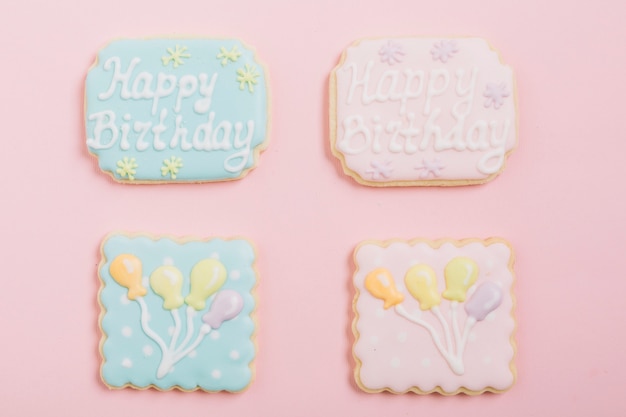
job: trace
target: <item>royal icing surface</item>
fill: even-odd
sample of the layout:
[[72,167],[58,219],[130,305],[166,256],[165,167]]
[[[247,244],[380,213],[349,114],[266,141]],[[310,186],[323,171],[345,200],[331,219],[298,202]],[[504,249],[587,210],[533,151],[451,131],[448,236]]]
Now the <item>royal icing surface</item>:
[[355,251],[356,272],[353,277],[356,289],[354,331],[356,339],[353,350],[356,362],[355,377],[358,384],[364,391],[375,392],[386,390],[396,393],[408,392],[453,394],[460,393],[477,394],[486,391],[501,392],[511,387],[517,375],[513,363],[515,352],[512,284],[514,280],[512,250],[506,242],[500,239],[491,238],[486,240],[471,239],[465,240],[363,242]]
[[362,184],[377,186],[386,185],[457,185],[481,183],[492,179],[503,169],[506,157],[515,147],[517,140],[515,87],[511,68],[502,64],[497,54],[484,40],[476,38],[398,38],[389,39],[361,40],[346,50],[339,65],[331,75],[331,147],[335,155],[341,160],[346,173]]
[[99,52],[95,65],[90,69],[86,81],[85,114],[86,135],[89,152],[98,157],[100,168],[119,182],[194,182],[228,180],[240,178],[256,164],[260,151],[266,147],[269,116],[267,82],[264,68],[256,60],[253,52],[237,40],[223,39],[147,39],[114,41]]
[[99,275],[102,282],[99,298],[102,309],[100,320],[102,332],[101,351],[103,358],[101,376],[106,385],[112,388],[124,387],[193,390],[218,391],[225,390],[234,392],[244,390],[252,382],[253,374],[255,320],[252,316],[256,305],[254,290],[257,281],[254,247],[245,239],[174,240],[166,237],[157,238],[112,234],[103,243]]

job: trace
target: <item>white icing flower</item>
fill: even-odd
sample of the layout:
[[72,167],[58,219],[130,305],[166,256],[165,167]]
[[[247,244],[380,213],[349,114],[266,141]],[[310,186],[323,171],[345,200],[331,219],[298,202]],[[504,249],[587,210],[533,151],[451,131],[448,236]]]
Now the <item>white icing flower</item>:
[[371,169],[366,170],[366,173],[371,175],[373,180],[379,180],[383,178],[389,178],[393,170],[390,165],[391,165],[391,161],[380,162],[376,160],[372,160],[370,164]]
[[434,177],[438,177],[440,175],[440,171],[446,167],[440,162],[442,161],[438,158],[436,158],[431,161],[424,159],[422,161],[422,165],[414,168],[418,170],[422,170],[419,176],[422,179],[426,179],[431,173]]
[[445,64],[454,54],[458,52],[458,46],[454,40],[441,40],[441,42],[435,43],[431,51],[432,56],[434,61],[438,60]]
[[507,91],[505,83],[495,84],[497,83],[488,83],[485,88],[483,95],[486,99],[484,105],[486,107],[490,107],[492,104],[495,109],[499,109],[503,104],[504,98],[510,95],[509,91]]
[[401,62],[403,58],[404,52],[401,45],[390,40],[379,50],[380,59],[382,63],[387,63],[390,65]]

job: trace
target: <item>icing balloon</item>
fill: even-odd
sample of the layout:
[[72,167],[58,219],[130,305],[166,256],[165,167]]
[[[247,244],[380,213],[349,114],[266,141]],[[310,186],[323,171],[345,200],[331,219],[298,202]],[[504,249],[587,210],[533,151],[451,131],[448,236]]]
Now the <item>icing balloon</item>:
[[485,282],[478,287],[472,296],[465,305],[465,310],[469,317],[471,317],[477,321],[481,321],[485,319],[486,316],[500,305],[503,297],[502,290],[498,285],[492,282]]
[[472,259],[468,257],[456,257],[449,262],[445,267],[444,272],[446,283],[446,289],[441,296],[451,301],[465,302],[467,290],[477,281],[479,269],[477,263]]
[[405,275],[405,285],[411,294],[419,303],[422,310],[428,310],[440,304],[441,302],[441,298],[438,291],[436,274],[431,266],[424,264],[417,264],[410,268]]
[[384,301],[384,308],[387,309],[400,303],[404,300],[403,294],[398,291],[395,285],[392,274],[386,268],[377,268],[366,275],[365,280],[365,288],[375,297]]
[[224,321],[230,320],[236,317],[241,311],[243,307],[243,298],[237,291],[225,289],[217,293],[207,313],[202,318],[203,322],[210,326],[213,329],[218,329]]
[[198,262],[192,269],[190,278],[191,286],[190,292],[185,298],[185,302],[197,311],[205,309],[206,299],[217,291],[225,283],[227,276],[227,272],[225,266],[219,261],[215,259],[211,259],[207,258]]
[[128,289],[127,297],[131,300],[144,296],[147,292],[146,288],[142,284],[142,263],[140,259],[133,255],[129,254],[122,254],[114,258],[109,267],[109,271],[114,280],[119,284]]
[[182,295],[183,276],[180,270],[173,266],[168,265],[164,266],[161,266],[154,270],[150,276],[150,286],[154,292],[163,298],[163,309],[172,310],[180,307],[184,301]]

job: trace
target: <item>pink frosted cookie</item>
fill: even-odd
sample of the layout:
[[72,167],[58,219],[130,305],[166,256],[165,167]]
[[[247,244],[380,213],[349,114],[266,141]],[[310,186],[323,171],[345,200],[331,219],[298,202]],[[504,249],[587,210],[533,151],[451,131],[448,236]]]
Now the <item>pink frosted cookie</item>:
[[353,329],[356,341],[352,350],[356,361],[355,378],[360,388],[368,392],[389,391],[395,393],[415,392],[421,394],[436,392],[448,395],[461,393],[478,394],[488,391],[498,393],[510,389],[516,378],[514,359],[516,349],[514,335],[516,325],[513,313],[515,303],[512,290],[514,279],[513,267],[514,255],[508,243],[498,237],[484,240],[476,239],[454,240],[365,241],[356,248],[354,256],[356,267],[354,282],[356,289]]
[[477,38],[394,38],[360,40],[346,50],[330,78],[330,132],[332,153],[341,161],[345,173],[361,184],[375,186],[434,185],[438,186],[478,184],[490,181],[504,169],[505,160],[517,143],[515,85],[511,68],[503,64],[498,55],[485,40]]

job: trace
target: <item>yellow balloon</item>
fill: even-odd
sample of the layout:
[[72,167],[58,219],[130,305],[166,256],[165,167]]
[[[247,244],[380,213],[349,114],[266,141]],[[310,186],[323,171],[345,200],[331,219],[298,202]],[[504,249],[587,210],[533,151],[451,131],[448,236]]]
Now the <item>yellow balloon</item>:
[[183,276],[180,270],[174,266],[167,265],[161,266],[154,270],[150,276],[150,285],[153,291],[164,299],[163,308],[168,310],[172,310],[180,307],[184,301],[182,295]]
[[366,289],[375,297],[384,301],[384,308],[387,309],[400,303],[404,300],[403,294],[399,292],[395,286],[392,274],[386,268],[377,268],[366,275],[364,284]]
[[444,272],[446,283],[446,289],[443,293],[443,297],[452,301],[464,302],[466,298],[466,292],[477,280],[479,269],[477,263],[472,259],[468,257],[457,257],[448,262],[445,268]]
[[131,254],[122,254],[114,258],[109,267],[109,271],[114,280],[119,284],[128,289],[127,297],[131,300],[135,300],[138,297],[144,296],[147,292],[146,288],[142,285],[142,264],[140,259]]
[[204,259],[197,263],[192,269],[190,279],[191,286],[189,294],[185,298],[185,302],[190,306],[199,311],[204,309],[206,304],[206,299],[217,291],[224,283],[227,277],[227,272],[225,266],[219,261],[215,259]]
[[438,291],[436,274],[432,267],[425,264],[417,264],[410,268],[405,275],[405,286],[411,294],[419,303],[422,310],[428,310],[440,304],[441,302],[441,298]]

